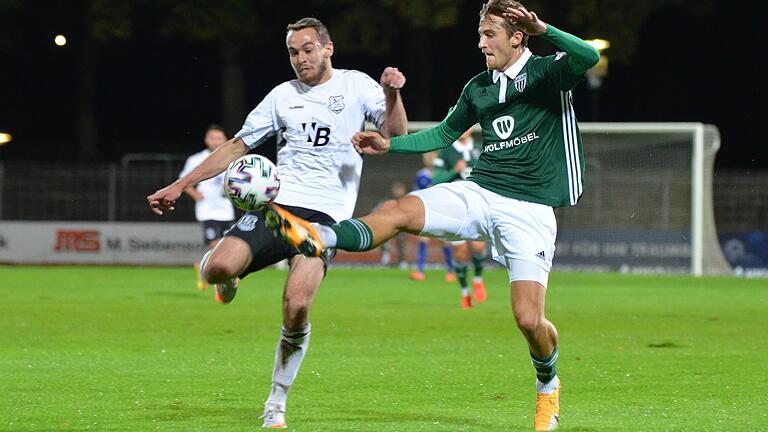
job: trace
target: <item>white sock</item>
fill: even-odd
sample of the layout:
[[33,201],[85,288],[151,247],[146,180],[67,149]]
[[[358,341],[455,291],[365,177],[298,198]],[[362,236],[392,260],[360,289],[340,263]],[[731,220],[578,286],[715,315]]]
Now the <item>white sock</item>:
[[556,376],[546,384],[543,383],[537,379],[536,384],[537,393],[542,394],[548,394],[554,392],[558,388],[560,383],[559,378]]
[[311,331],[311,324],[308,323],[304,329],[296,332],[288,332],[283,326],[280,340],[277,345],[276,350],[275,361],[272,378],[272,385],[268,401],[284,405],[286,404],[287,394],[295,379],[308,347]]
[[473,282],[482,282],[482,280],[483,280],[481,276],[473,276]]
[[470,292],[468,287],[462,287],[461,290],[462,296],[466,297],[470,295]]
[[268,403],[274,403],[281,404],[284,408],[287,399],[287,395],[289,388],[273,381],[271,388],[270,395],[268,399]]
[[335,247],[337,243],[337,237],[335,232],[328,226],[320,224],[314,223],[312,224],[318,233],[323,244],[327,248]]
[[199,271],[200,279],[207,283],[208,283],[207,279],[205,277],[205,266],[209,257],[212,252],[212,250],[208,250],[203,256],[201,259],[199,266]]

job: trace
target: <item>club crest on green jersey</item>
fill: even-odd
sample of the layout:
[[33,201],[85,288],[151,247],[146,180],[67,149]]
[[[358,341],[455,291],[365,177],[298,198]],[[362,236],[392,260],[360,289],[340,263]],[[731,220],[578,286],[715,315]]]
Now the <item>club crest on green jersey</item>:
[[499,138],[503,140],[507,139],[511,135],[514,128],[514,124],[515,122],[513,117],[506,115],[493,120],[492,124],[493,128]]
[[519,93],[523,92],[526,86],[527,80],[527,73],[523,73],[514,78],[514,84],[515,88]]

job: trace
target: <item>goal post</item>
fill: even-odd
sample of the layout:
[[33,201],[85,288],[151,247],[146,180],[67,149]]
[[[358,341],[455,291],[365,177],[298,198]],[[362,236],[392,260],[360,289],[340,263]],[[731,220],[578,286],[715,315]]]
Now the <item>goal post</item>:
[[[689,273],[697,276],[711,274],[730,274],[732,270],[722,254],[715,225],[712,191],[714,161],[720,145],[720,135],[716,126],[702,123],[599,123],[581,122],[580,127],[584,144],[585,172],[584,193],[576,206],[557,209],[558,241],[554,269],[613,271],[633,273],[658,272]],[[409,122],[409,130],[413,132],[434,126],[437,122]],[[475,140],[479,143],[481,139],[479,126],[475,125]]]

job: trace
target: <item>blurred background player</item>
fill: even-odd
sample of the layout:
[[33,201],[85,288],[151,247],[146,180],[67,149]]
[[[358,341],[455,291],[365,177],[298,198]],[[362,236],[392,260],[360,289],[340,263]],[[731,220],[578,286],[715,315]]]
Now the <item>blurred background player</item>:
[[[193,186],[187,188],[183,191],[195,201],[195,219],[202,224],[204,243],[206,251],[213,249],[223,236],[224,232],[233,225],[235,217],[235,211],[233,206],[223,193],[223,184],[224,172],[213,177],[202,181]],[[227,141],[227,137],[222,127],[212,123],[206,130],[204,141],[206,148],[201,151],[190,156],[187,160],[178,178],[184,177],[205,160],[215,150]],[[199,261],[194,263],[198,290],[205,291],[208,287],[208,283],[202,279],[200,272],[200,266]]]
[[[486,292],[482,276],[483,267],[486,256],[486,246],[484,241],[465,241],[461,240],[444,242],[451,245],[453,256],[453,267],[461,289],[461,308],[466,309],[472,308],[472,298],[477,302],[484,302],[486,298]],[[450,146],[440,150],[432,164],[432,185],[466,179],[471,172],[472,168],[480,155],[480,150],[475,148],[471,128],[466,131]],[[470,257],[474,266],[474,271],[472,283],[472,296],[467,282],[467,273]]]
[[[392,262],[392,250],[391,243],[393,239],[395,242],[399,269],[404,270],[408,268],[405,252],[405,243],[406,241],[404,233],[400,233],[392,239],[382,244],[380,248],[381,250],[380,263],[384,266],[389,266]],[[396,181],[392,183],[390,192],[391,192],[389,199],[397,199],[405,195],[407,192],[406,185],[402,182]],[[388,199],[384,199],[377,204],[374,210],[382,203]]]
[[[423,153],[423,163],[424,167],[417,172],[415,179],[415,185],[414,190],[422,190],[432,186],[432,176],[433,162],[437,156],[437,152],[433,152]],[[423,281],[426,277],[424,272],[427,259],[428,245],[431,239],[424,237],[419,237],[419,241],[417,255],[417,269],[410,274],[411,279],[417,281]],[[446,268],[445,281],[452,282],[456,281],[456,276],[453,270],[452,248],[449,244],[443,242],[443,250]]]

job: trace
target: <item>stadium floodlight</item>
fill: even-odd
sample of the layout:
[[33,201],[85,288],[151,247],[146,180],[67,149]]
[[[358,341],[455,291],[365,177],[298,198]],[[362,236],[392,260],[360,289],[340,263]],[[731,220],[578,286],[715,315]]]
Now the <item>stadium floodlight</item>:
[[[720,145],[720,134],[716,126],[702,123],[620,123],[580,122],[584,145],[585,173],[584,193],[577,205],[556,210],[558,222],[558,238],[553,270],[620,271],[630,273],[688,273],[698,276],[708,274],[732,274],[732,269],[723,256],[715,225],[712,190],[714,160]],[[409,122],[409,130],[413,132],[433,126],[437,122]],[[475,132],[479,134],[480,130],[476,124]]]
[[585,42],[592,46],[592,47],[596,49],[601,53],[605,50],[605,49],[610,48],[610,41],[603,39],[593,39],[589,40],[585,40]]
[[[592,90],[596,90],[602,87],[602,80],[608,75],[608,65],[609,61],[608,56],[602,53],[607,49],[610,48],[610,41],[603,39],[592,39],[584,41],[600,52],[600,55],[598,63],[586,72],[588,89]],[[594,105],[591,110],[596,111],[596,107]],[[593,100],[593,105],[596,104],[596,100]],[[593,112],[594,117],[597,113]]]
[[61,47],[65,46],[67,42],[67,39],[64,35],[60,34],[59,34],[54,37],[54,42],[57,46]]
[[0,128],[0,145],[3,145],[12,141],[13,137],[10,133],[2,128]]

